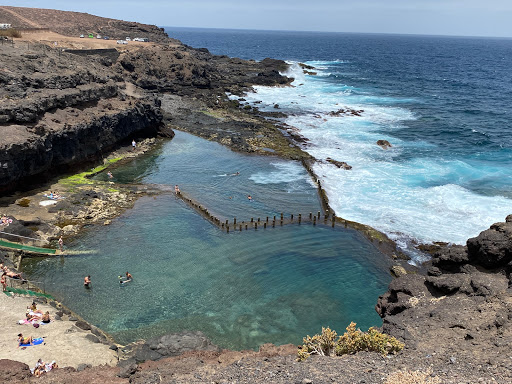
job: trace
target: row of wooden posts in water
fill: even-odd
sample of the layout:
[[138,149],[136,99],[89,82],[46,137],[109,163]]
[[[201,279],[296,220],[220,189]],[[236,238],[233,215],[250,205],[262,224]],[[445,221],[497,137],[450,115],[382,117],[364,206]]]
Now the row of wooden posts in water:
[[[281,226],[295,223],[299,224],[304,223],[320,224],[322,217],[320,210],[315,214],[312,212],[304,216],[301,214],[296,215],[292,214],[286,218],[282,212],[280,215],[268,216],[264,218],[251,218],[247,221],[237,221],[236,216],[231,222],[228,220],[221,220],[212,214],[207,208],[182,193],[184,192],[179,192],[175,195],[180,198],[204,217],[221,229],[225,230],[229,233],[230,230],[237,230],[241,231],[245,229],[254,228],[254,229],[272,227]],[[336,223],[336,217],[334,214],[330,216],[328,210],[323,216],[323,224],[326,225],[330,221],[331,226],[334,228]],[[345,220],[345,227],[347,227],[347,223]]]

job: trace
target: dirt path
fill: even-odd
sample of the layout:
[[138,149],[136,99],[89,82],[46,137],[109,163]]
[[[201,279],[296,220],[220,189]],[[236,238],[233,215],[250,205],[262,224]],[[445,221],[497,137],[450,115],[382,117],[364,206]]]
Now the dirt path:
[[40,28],[42,27],[38,24],[24,17],[18,13],[11,9],[9,9],[6,7],[4,7],[0,6],[0,9],[4,11],[9,13],[18,19],[31,26],[34,28]]

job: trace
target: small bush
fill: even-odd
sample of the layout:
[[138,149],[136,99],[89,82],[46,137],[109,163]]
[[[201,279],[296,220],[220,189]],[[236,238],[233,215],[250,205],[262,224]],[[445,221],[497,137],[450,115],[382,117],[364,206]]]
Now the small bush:
[[10,28],[12,29],[0,30],[0,36],[4,36],[16,38],[21,38],[22,36],[20,32],[18,30],[14,29]]
[[17,203],[19,206],[24,207],[29,207],[30,203],[30,199],[26,198],[21,198],[23,199],[20,199]]
[[346,329],[348,331],[336,340],[337,333],[329,328],[322,328],[322,334],[311,337],[309,335],[303,339],[303,345],[299,348],[298,355],[298,360],[303,361],[313,354],[325,356],[340,356],[344,354],[352,354],[361,351],[367,351],[378,352],[385,355],[398,352],[403,349],[404,345],[395,338],[380,332],[372,327],[365,333],[356,328],[356,324],[352,322]]

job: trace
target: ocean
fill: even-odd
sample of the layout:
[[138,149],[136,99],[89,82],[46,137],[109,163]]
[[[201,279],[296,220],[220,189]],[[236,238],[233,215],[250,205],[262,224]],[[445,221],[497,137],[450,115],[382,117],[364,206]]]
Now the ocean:
[[[291,88],[256,87],[254,92],[244,96],[248,103],[265,111],[283,111],[289,116],[283,121],[309,140],[303,148],[318,160],[313,170],[319,175],[333,208],[340,217],[369,225],[386,233],[417,261],[424,260],[415,250],[416,243],[444,242],[462,244],[495,222],[504,220],[512,211],[512,39],[458,37],[270,31],[196,29],[166,27],[166,33],[195,48],[207,48],[214,54],[259,60],[268,57],[286,60],[291,66],[286,75],[296,78]],[[325,160],[329,157],[352,165],[352,170],[339,169]],[[360,116],[329,114],[341,110],[362,110]],[[304,74],[298,62],[313,66],[315,74]],[[388,140],[393,146],[386,150],[376,144],[377,140]]]

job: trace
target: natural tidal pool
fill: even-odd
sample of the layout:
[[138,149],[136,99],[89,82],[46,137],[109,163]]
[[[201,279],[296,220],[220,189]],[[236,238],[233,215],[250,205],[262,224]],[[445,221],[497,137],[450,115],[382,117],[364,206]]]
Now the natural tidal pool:
[[[303,336],[320,332],[323,325],[341,332],[353,320],[363,329],[382,324],[374,309],[377,297],[385,291],[390,280],[388,259],[356,231],[320,225],[294,224],[281,227],[225,233],[204,219],[171,193],[139,199],[134,207],[107,226],[90,230],[67,245],[70,250],[95,252],[41,260],[27,259],[22,267],[31,280],[44,282],[47,290],[71,309],[112,335],[120,343],[186,330],[201,330],[218,346],[234,349],[256,348],[263,343],[300,343]],[[117,182],[136,179],[144,183],[178,185],[218,214],[227,217],[265,216],[279,211],[301,213],[318,210],[316,191],[299,165],[279,160],[237,154],[215,144],[179,132],[176,139],[166,144],[158,154],[137,160],[113,171]],[[117,276],[128,271],[134,276],[133,282],[120,286]],[[93,288],[84,290],[82,278],[91,274]],[[247,190],[255,197],[255,202],[246,200]],[[217,176],[239,171],[241,176]]]

